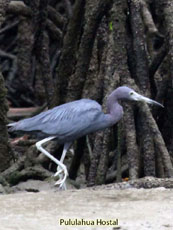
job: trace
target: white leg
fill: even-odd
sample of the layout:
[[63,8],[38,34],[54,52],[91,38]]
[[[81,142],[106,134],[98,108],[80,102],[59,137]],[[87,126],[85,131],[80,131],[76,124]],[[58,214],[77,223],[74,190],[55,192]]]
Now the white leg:
[[57,182],[55,183],[58,184],[59,184],[61,189],[61,187],[62,187],[67,177],[68,173],[65,165],[53,156],[47,151],[42,147],[42,143],[43,144],[57,137],[54,136],[53,137],[49,137],[42,140],[36,143],[36,146],[39,151],[40,151],[53,161],[62,169],[60,170],[62,173],[62,170],[64,174],[64,178]]
[[70,147],[72,143],[70,142],[66,143],[65,142],[62,155],[60,159],[60,162],[63,163],[65,157],[67,152]]
[[[70,142],[66,143],[65,142],[62,155],[60,159],[60,162],[63,163],[65,157],[68,150],[72,143]],[[59,165],[58,164],[57,171],[54,175],[54,176],[58,176],[58,174],[61,180],[62,178],[62,170],[61,170]],[[64,182],[63,187],[66,191],[66,185]],[[59,183],[59,182],[58,180],[55,184],[55,185]]]

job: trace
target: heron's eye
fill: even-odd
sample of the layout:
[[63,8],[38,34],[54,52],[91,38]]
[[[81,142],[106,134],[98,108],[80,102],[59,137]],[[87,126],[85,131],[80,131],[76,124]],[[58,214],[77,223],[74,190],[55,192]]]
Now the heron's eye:
[[135,93],[131,92],[130,91],[130,95],[133,95]]

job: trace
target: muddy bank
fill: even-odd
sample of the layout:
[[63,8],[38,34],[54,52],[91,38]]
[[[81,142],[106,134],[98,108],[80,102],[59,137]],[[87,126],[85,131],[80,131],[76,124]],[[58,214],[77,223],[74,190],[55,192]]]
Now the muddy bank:
[[115,219],[118,218],[120,229],[127,230],[138,229],[142,230],[149,229],[155,230],[157,229],[166,230],[173,229],[173,189],[156,188],[158,189],[136,189],[116,190],[112,189],[108,190],[99,190],[95,191],[87,189],[62,191],[55,191],[49,190],[36,193],[21,193],[5,195],[0,195],[0,205],[1,209],[0,222],[0,230],[54,230],[61,229],[65,230],[74,229],[76,230],[81,229],[88,229],[92,230],[97,229],[113,229],[112,225],[108,227],[98,226],[60,226],[59,221],[61,219],[75,219],[94,220],[98,218],[105,220]]

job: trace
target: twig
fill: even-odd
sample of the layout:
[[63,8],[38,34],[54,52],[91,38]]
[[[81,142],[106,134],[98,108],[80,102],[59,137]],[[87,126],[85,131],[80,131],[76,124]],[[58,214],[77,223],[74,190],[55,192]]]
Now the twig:
[[19,24],[19,20],[16,20],[13,22],[9,25],[8,25],[0,30],[0,34],[2,34],[15,27]]
[[6,52],[9,52],[14,49],[15,46],[17,42],[17,37],[13,38],[13,39],[10,43],[10,44],[5,47],[4,48]]
[[1,50],[0,51],[0,56],[3,57],[11,59],[16,59],[16,56],[14,55]]

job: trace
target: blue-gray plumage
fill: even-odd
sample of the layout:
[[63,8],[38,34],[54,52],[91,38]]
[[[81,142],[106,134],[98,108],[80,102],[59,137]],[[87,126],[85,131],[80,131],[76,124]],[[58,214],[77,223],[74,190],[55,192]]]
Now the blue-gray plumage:
[[[88,99],[83,99],[67,103],[56,107],[33,117],[9,124],[10,128],[9,131],[16,131],[20,130],[28,132],[29,131],[36,131],[45,134],[46,138],[36,143],[37,148],[55,162],[58,166],[56,176],[60,174],[60,180],[55,184],[59,184],[63,187],[67,176],[67,170],[63,162],[65,155],[72,142],[80,137],[96,131],[104,129],[112,126],[118,122],[122,118],[123,114],[123,107],[119,104],[119,100],[125,100],[144,101],[151,104],[155,104],[161,106],[161,104],[155,101],[141,95],[137,93],[133,90],[125,86],[122,86],[113,91],[108,97],[107,102],[107,114],[103,113],[102,108],[96,101]],[[42,144],[55,138],[58,140],[59,143],[64,144],[64,148],[62,156],[59,162],[56,158],[55,158],[42,147]],[[64,177],[62,179],[62,173],[64,173]]]

